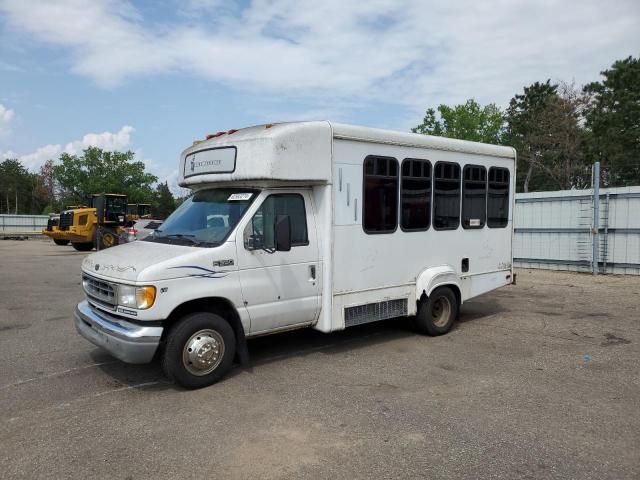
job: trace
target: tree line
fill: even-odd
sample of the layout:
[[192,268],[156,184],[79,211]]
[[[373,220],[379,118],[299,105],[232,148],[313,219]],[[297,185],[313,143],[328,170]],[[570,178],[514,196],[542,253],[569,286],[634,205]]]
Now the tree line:
[[86,205],[90,196],[95,193],[122,193],[127,195],[129,203],[150,203],[154,217],[164,218],[170,214],[181,200],[174,197],[166,182],[159,183],[156,176],[146,171],[145,164],[136,160],[133,152],[106,151],[96,147],[88,147],[81,155],[61,154],[57,162],[50,160],[46,161],[37,172],[30,172],[18,159],[5,159],[0,165],[0,213],[13,214],[44,214],[61,211],[72,205]]
[[591,165],[597,161],[601,162],[601,185],[610,187],[640,185],[640,58],[630,57],[615,62],[608,70],[601,72],[602,79],[579,88],[568,83],[535,82],[513,97],[504,111],[494,104],[481,106],[473,98],[461,105],[452,106],[440,105],[436,111],[432,108],[427,109],[423,122],[411,130],[418,133],[513,146],[517,152],[517,190],[523,192],[588,188],[591,183]]

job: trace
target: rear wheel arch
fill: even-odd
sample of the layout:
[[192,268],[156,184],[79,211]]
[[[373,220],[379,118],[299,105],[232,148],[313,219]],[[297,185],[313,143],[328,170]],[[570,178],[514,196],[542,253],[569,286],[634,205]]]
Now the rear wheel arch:
[[236,342],[236,360],[244,366],[249,362],[245,333],[240,316],[235,307],[228,299],[221,297],[205,297],[185,302],[175,308],[163,323],[164,327],[161,342],[164,342],[172,328],[183,318],[191,313],[204,312],[213,313],[220,316],[228,322],[234,331]]
[[462,304],[461,283],[459,276],[455,269],[449,265],[442,265],[435,267],[427,268],[418,275],[416,281],[416,300],[419,306],[420,301],[424,298],[428,298],[435,289],[444,286],[451,288],[455,294],[459,305]]

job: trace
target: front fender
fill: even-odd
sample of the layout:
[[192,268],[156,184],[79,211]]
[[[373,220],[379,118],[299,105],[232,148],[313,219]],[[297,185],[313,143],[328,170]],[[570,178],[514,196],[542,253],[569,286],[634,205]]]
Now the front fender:
[[423,293],[430,297],[431,292],[437,288],[444,285],[455,285],[461,292],[461,283],[458,275],[454,268],[449,265],[443,265],[441,266],[433,267],[426,269],[419,274],[416,281],[416,299],[420,299]]

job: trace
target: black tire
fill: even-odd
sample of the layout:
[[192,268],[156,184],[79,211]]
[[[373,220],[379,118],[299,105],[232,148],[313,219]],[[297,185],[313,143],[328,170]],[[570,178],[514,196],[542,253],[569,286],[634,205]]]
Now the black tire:
[[94,246],[92,242],[72,242],[72,245],[75,250],[80,251],[88,251],[92,250]]
[[114,230],[110,229],[105,229],[100,232],[98,232],[97,236],[99,244],[99,250],[101,250],[112,247],[118,245],[119,241],[119,236]]
[[416,328],[422,333],[433,336],[442,335],[448,333],[452,327],[458,315],[459,306],[457,298],[454,292],[449,287],[439,287],[434,290],[429,297],[421,301],[418,309],[418,313],[414,321]]
[[[228,322],[222,317],[216,314],[205,312],[200,312],[187,315],[176,324],[170,331],[168,335],[162,358],[163,368],[168,378],[186,389],[195,389],[205,387],[213,384],[220,380],[231,368],[235,354],[235,347],[236,341],[234,331]],[[203,366],[198,375],[192,372],[201,366],[195,365],[188,360],[187,344],[191,338],[192,345],[200,341],[200,337],[195,337],[198,332],[215,332],[215,335],[204,333],[203,338],[215,342],[216,348],[221,349],[220,357],[213,356],[207,361],[212,361],[213,365],[207,367]],[[214,344],[206,343],[201,345],[201,349]],[[207,371],[212,366],[213,370]]]
[[70,241],[69,240],[59,239],[53,239],[53,240],[56,245],[63,246],[68,245]]

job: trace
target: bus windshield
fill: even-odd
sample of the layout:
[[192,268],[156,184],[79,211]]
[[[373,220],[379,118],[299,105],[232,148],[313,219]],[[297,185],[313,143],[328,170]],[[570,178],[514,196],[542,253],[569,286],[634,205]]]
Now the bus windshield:
[[197,191],[175,210],[154,234],[144,239],[146,241],[162,243],[208,247],[214,247],[222,244],[240,220],[258,193],[256,190],[225,188],[227,189],[209,189]]

